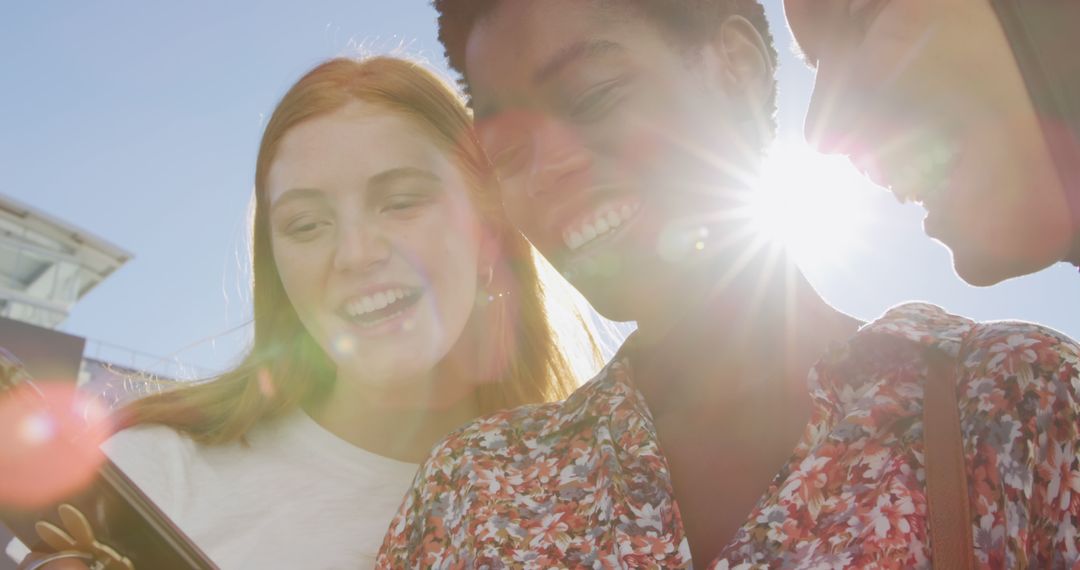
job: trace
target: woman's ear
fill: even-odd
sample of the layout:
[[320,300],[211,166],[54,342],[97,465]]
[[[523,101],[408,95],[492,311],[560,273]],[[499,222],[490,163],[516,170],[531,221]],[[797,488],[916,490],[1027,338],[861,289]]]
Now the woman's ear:
[[498,231],[488,226],[482,226],[480,233],[480,245],[478,255],[478,286],[482,288],[489,287],[493,278],[498,277],[493,274],[499,271],[497,264],[502,255],[502,241]]

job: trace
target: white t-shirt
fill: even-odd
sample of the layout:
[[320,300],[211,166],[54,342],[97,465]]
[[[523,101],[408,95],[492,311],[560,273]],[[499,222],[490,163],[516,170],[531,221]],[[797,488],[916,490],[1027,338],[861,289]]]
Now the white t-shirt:
[[[238,443],[221,446],[200,445],[164,426],[141,426],[120,432],[103,445],[107,454],[157,505],[223,569],[272,568],[350,569],[371,568],[385,533],[416,472],[417,465],[393,460],[365,451],[331,434],[301,411],[255,429],[248,436],[249,445]],[[9,554],[20,560],[21,554],[9,547]]]

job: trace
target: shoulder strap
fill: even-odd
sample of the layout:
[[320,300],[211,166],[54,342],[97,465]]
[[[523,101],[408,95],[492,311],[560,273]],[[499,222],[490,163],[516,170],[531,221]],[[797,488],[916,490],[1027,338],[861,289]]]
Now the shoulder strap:
[[959,416],[959,408],[956,393],[957,360],[933,348],[927,356],[928,371],[924,389],[923,418],[924,453],[929,531],[933,565],[934,569],[969,570],[974,569],[974,556],[967,476]]

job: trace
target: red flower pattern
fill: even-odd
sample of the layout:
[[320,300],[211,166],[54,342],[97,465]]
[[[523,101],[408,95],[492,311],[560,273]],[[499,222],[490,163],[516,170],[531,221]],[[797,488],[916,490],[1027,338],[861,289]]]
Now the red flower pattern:
[[[936,347],[958,358],[957,387],[971,498],[976,561],[986,568],[1080,568],[1080,347],[1062,335],[1035,325],[1015,322],[975,323],[926,304],[908,304],[863,327],[848,343],[830,350],[810,372],[807,383],[816,408],[804,436],[734,538],[708,567],[720,570],[763,568],[929,568],[932,552],[927,531],[921,420],[926,348]],[[525,407],[484,418],[450,435],[431,453],[392,525],[379,558],[380,567],[499,568],[690,568],[691,560],[663,454],[645,401],[633,386],[630,365],[619,358],[565,402]]]

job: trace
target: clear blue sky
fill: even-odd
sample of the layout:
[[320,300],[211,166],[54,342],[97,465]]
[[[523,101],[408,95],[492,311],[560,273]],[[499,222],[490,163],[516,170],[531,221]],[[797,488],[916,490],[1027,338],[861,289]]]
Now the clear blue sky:
[[[62,328],[68,332],[217,370],[235,361],[247,338],[242,327],[250,313],[243,269],[245,217],[252,187],[254,159],[263,119],[293,80],[322,59],[338,55],[402,50],[444,68],[432,9],[423,0],[207,1],[174,2],[56,0],[8,4],[0,21],[0,68],[3,72],[0,111],[0,192],[36,207],[133,252],[136,258],[79,302]],[[1021,318],[1040,322],[1080,337],[1080,275],[1065,265],[986,289],[970,288],[953,275],[947,251],[921,234],[921,210],[899,205],[886,192],[866,186],[858,197],[867,230],[842,267],[810,267],[807,272],[824,296],[839,308],[863,319],[875,318],[890,306],[911,298],[935,302],[952,311],[981,319]],[[780,70],[781,137],[798,136],[812,75],[792,58],[787,29],[775,27],[782,62]],[[780,25],[779,0],[767,3],[774,25]]]

